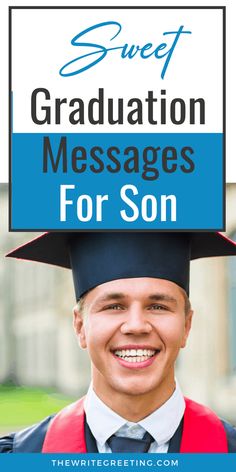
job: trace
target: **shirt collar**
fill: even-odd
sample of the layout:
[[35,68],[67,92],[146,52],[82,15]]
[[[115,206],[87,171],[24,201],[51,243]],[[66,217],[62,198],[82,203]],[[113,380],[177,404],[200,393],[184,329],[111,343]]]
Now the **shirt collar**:
[[114,434],[120,427],[124,425],[127,421],[112,410],[104,403],[100,399],[93,390],[92,385],[90,385],[85,401],[84,406],[85,411],[86,415],[86,420],[89,427],[94,437],[99,444],[103,446],[110,436]]
[[[169,441],[177,429],[183,416],[185,408],[185,403],[183,395],[177,381],[176,382],[176,389],[170,398],[159,408],[151,414],[137,423],[151,434],[156,442],[161,445]],[[85,405],[86,420],[93,435],[100,446],[103,446],[110,436],[127,423],[127,420],[120,416],[103,403],[95,393],[91,385],[86,396]]]
[[158,444],[161,445],[167,442],[171,439],[178,427],[181,421],[184,414],[185,408],[185,401],[181,390],[179,385],[176,380],[176,389],[172,395],[160,408],[156,410],[150,415],[139,422],[139,423],[144,429],[150,433]]

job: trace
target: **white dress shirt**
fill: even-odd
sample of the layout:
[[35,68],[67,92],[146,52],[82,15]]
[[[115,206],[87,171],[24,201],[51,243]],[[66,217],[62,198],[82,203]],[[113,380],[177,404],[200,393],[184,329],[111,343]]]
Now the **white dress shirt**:
[[96,441],[99,453],[108,453],[112,451],[106,443],[110,436],[116,433],[117,436],[129,437],[141,439],[146,431],[151,434],[154,439],[148,452],[153,453],[167,453],[169,442],[177,429],[182,419],[185,408],[185,403],[183,395],[177,381],[176,383],[176,389],[170,398],[159,408],[151,414],[137,423],[130,422],[120,416],[112,410],[98,398],[91,385],[86,396],[85,403],[85,410],[87,423]]

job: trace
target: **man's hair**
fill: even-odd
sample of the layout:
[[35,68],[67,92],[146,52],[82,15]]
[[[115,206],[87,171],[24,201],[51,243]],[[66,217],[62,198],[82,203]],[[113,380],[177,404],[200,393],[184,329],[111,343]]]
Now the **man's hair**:
[[181,291],[183,295],[184,299],[185,306],[184,307],[186,317],[191,309],[191,303],[189,298],[187,294],[184,289],[181,288]]
[[84,294],[84,296],[83,294],[77,302],[77,307],[79,311],[83,316],[84,314],[85,308],[85,304],[86,294]]
[[[191,309],[191,303],[187,294],[184,289],[183,290],[180,286],[180,289],[184,298],[184,308],[186,317]],[[85,294],[78,300],[77,305],[79,311],[83,316],[85,312],[85,301],[87,292],[86,294]]]

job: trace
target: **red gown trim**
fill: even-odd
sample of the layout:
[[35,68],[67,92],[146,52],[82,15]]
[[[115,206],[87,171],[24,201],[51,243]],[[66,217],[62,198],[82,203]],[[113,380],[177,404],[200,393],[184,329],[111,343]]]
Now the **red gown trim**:
[[[180,450],[181,453],[228,453],[227,438],[223,425],[220,420],[210,409],[191,400],[185,398],[186,406],[184,417],[183,432]],[[83,398],[78,401],[61,410],[53,419],[46,434],[42,451],[44,453],[87,453],[85,438],[84,429],[85,416],[83,404],[85,403]]]
[[193,401],[187,398],[185,398],[186,407],[184,415],[183,431],[180,450],[181,453],[227,453],[228,451],[227,436],[223,424],[213,411],[208,408]]
[[84,402],[84,398],[83,398],[68,406],[62,410],[55,416],[50,424],[44,440],[42,451],[44,453],[87,453],[84,430],[85,415],[83,406]]

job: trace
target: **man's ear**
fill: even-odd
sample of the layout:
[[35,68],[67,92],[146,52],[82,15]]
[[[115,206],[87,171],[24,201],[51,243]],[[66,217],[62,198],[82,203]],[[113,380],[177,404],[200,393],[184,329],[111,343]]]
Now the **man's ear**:
[[73,310],[73,324],[76,335],[78,338],[79,343],[81,348],[86,349],[87,347],[85,332],[84,325],[84,318],[82,314],[79,310],[77,305],[76,305]]
[[193,314],[194,314],[193,310],[190,309],[186,316],[185,317],[185,323],[184,334],[181,346],[181,348],[184,348],[186,345],[189,334],[191,329],[192,323]]

